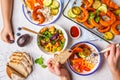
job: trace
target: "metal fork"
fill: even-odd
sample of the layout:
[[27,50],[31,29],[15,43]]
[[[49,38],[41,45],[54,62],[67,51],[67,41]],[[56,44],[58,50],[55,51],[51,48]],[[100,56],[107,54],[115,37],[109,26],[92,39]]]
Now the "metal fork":
[[[109,48],[111,47],[107,48],[99,52],[92,53],[93,56],[97,56],[100,52],[101,55],[101,53],[105,53],[106,51],[110,51],[111,48]],[[116,47],[120,46],[120,44],[116,44]]]

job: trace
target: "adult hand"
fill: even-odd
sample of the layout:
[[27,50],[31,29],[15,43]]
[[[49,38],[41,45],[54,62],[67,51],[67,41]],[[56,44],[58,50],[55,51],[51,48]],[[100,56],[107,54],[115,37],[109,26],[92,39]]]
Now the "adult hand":
[[52,60],[51,58],[50,61],[49,59],[47,63],[48,67],[49,71],[50,71],[54,74],[60,77],[61,79],[62,80],[70,80],[69,72],[67,70],[64,65],[63,65],[59,63],[55,63],[57,64],[53,65]]
[[[107,51],[105,54],[105,55],[104,54],[105,58],[107,59],[109,67],[114,77],[114,80],[117,80],[120,79],[120,68],[119,68],[119,61],[120,61],[120,47],[119,46],[117,48],[115,44],[111,44],[111,45],[107,46],[111,48],[110,51]],[[117,78],[119,78],[117,79]],[[115,79],[116,78],[116,79]]]
[[4,26],[1,32],[1,39],[5,42],[10,43],[14,41],[13,31],[11,25],[12,24],[8,24],[4,25]]

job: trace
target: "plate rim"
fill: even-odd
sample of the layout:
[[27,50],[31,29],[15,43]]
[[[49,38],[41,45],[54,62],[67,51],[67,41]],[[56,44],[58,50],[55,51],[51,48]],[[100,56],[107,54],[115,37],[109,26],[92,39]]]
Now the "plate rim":
[[22,7],[22,11],[24,15],[25,18],[31,23],[37,26],[41,26],[39,27],[48,25],[52,24],[57,21],[60,17],[62,13],[63,8],[62,10],[63,5],[61,0],[59,0],[60,2],[60,7],[59,11],[60,9],[59,13],[55,19],[56,20],[54,20],[51,22],[43,24],[39,24],[35,23],[29,19],[25,13],[25,4],[23,2]]
[[[98,53],[100,57],[100,61],[99,61],[98,65],[95,70],[91,72],[86,74],[82,74],[78,73],[72,69],[71,64],[70,66],[70,62],[71,61],[67,60],[67,65],[69,66],[70,70],[71,70],[75,73],[82,76],[88,76],[94,73],[99,69],[102,62],[102,57],[100,53]],[[100,51],[96,45],[90,42],[86,41],[80,41],[82,42],[78,42],[71,46],[70,48],[71,48],[77,44],[81,43],[85,43],[89,44],[93,46],[97,49],[98,52],[100,52]]]

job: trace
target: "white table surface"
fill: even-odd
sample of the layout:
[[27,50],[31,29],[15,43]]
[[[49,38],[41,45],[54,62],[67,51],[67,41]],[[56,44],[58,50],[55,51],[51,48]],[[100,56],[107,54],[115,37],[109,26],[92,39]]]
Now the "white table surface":
[[[40,31],[38,30],[42,27],[36,26],[32,24],[26,20],[23,14],[21,4],[22,6],[22,0],[13,0],[15,1],[14,3],[13,20],[13,26],[15,34],[15,43],[13,44],[7,44],[0,40],[0,80],[10,80],[6,74],[5,68],[6,62],[7,64],[8,59],[12,52],[19,51],[23,51],[29,53],[34,59],[34,60],[42,55],[45,60],[45,65],[46,63],[46,61],[50,58],[54,56],[50,55],[47,55],[41,52],[38,47],[36,43],[36,35],[29,33],[30,34],[33,38],[30,44],[24,47],[18,47],[16,43],[18,36],[16,36],[16,33],[19,32],[17,29],[18,27],[25,26],[30,28],[36,31]],[[69,39],[68,48],[75,43],[82,41],[92,40],[92,39],[96,41],[90,41],[93,43],[98,46],[101,51],[103,49],[109,44],[104,41],[101,40],[93,35],[89,32],[84,29],[80,26],[69,20],[62,15],[61,16],[55,23],[56,24],[57,24],[64,28],[68,34]],[[87,76],[82,76],[78,75],[73,72],[68,68],[68,69],[70,72],[73,79],[74,80],[112,80],[112,78],[111,74],[109,70],[109,66],[107,65],[106,61],[102,55],[102,64],[101,64],[99,69],[94,74]],[[59,77],[58,77],[53,74],[49,72],[47,68],[45,69],[41,68],[39,65],[35,64],[34,63],[34,68],[32,73],[31,74],[26,80],[59,80]],[[82,31],[82,36],[78,39],[74,40],[69,37],[69,28],[74,25],[76,25],[80,27]],[[2,27],[2,19],[1,10],[0,13],[0,30]],[[29,32],[24,31],[20,31],[21,32],[19,33],[24,34]],[[66,2],[67,3],[68,0],[64,0],[64,6]]]

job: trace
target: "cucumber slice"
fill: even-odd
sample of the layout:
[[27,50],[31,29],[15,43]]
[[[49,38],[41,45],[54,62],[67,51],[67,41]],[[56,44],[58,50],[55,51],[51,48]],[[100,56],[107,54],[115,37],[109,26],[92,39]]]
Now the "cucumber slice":
[[101,6],[101,2],[99,1],[95,1],[93,4],[93,8],[96,9],[97,9]]
[[68,17],[73,18],[74,18],[78,15],[75,15],[72,11],[72,10],[71,8],[68,12]]
[[50,9],[51,13],[51,15],[57,15],[59,11],[59,9]]
[[105,32],[103,35],[103,38],[107,40],[112,40],[114,37],[113,33],[109,32]]
[[43,2],[44,6],[48,7],[52,4],[53,0],[44,0]]
[[59,8],[60,4],[58,1],[54,0],[53,0],[52,5],[50,7],[51,9],[55,9]]
[[98,10],[103,12],[106,13],[107,13],[107,6],[104,4],[102,4],[98,9]]
[[75,6],[73,8],[72,6],[72,11],[75,15],[79,15],[81,11],[79,7]]

